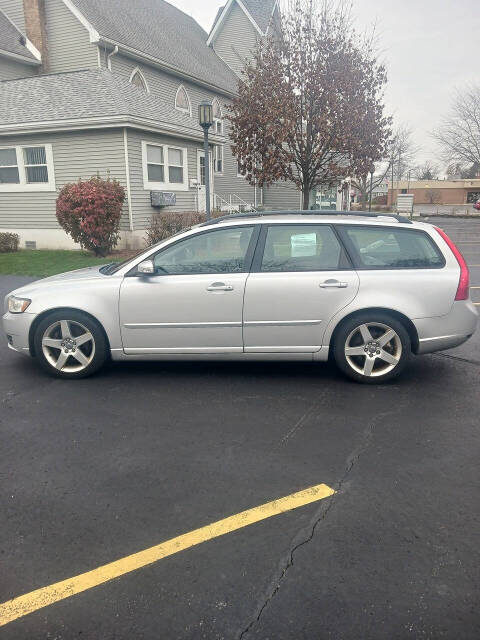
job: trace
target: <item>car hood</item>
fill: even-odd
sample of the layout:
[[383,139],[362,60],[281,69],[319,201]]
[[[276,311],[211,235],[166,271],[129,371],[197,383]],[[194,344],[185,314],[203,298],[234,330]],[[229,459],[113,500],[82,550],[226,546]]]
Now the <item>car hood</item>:
[[9,295],[24,296],[28,298],[29,294],[43,288],[59,285],[64,285],[88,280],[97,281],[100,279],[110,278],[113,276],[107,276],[100,273],[100,268],[104,265],[101,265],[72,271],[41,279],[23,286],[11,292]]

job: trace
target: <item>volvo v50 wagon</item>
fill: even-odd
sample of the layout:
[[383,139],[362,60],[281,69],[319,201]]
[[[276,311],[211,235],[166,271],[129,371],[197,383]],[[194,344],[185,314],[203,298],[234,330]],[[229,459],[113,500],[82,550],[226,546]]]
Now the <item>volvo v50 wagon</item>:
[[478,314],[469,297],[469,271],[461,254],[441,228],[393,216],[292,213],[235,215],[205,223],[150,248],[123,263],[83,269],[37,281],[13,292],[6,298],[3,324],[10,348],[35,357],[45,370],[62,378],[81,378],[94,373],[110,358],[114,360],[205,359],[325,361],[331,356],[343,373],[359,382],[378,383],[391,379],[405,368],[412,354],[423,354],[455,347],[466,341],[476,330]]

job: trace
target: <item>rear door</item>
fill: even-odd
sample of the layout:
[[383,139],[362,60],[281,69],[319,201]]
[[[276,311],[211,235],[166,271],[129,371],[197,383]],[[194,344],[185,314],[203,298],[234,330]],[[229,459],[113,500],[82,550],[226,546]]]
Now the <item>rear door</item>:
[[320,350],[325,329],[330,319],[355,298],[359,285],[358,275],[351,265],[341,243],[332,227],[327,224],[297,224],[266,224],[262,230],[252,272],[247,280],[243,318],[245,352],[287,352],[306,353]]

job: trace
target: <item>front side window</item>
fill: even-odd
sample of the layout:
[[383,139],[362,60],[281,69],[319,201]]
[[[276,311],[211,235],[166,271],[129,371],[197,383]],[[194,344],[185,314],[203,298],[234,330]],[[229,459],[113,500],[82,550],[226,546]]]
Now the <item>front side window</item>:
[[346,267],[344,252],[333,230],[328,225],[303,225],[275,225],[268,228],[261,268],[262,272],[299,272],[333,270],[341,269]]
[[173,190],[188,190],[187,149],[143,142],[142,144],[144,180],[144,188],[148,190],[160,190],[169,188]]
[[20,178],[17,158],[16,149],[15,147],[9,148],[0,149],[0,184],[20,184]]
[[213,152],[214,169],[215,173],[219,173],[219,174],[223,173],[223,145],[215,145]]
[[346,232],[358,263],[362,268],[369,269],[429,268],[439,268],[444,266],[445,262],[443,255],[426,233],[414,230],[400,229],[389,227],[370,227],[357,226],[353,227],[346,227]]
[[160,252],[154,258],[155,271],[157,275],[214,274],[242,273],[247,270],[246,258],[254,227],[237,227],[206,232],[183,240]]
[[0,191],[41,191],[46,190],[51,191],[55,190],[52,150],[51,145],[36,145],[38,146],[12,147],[6,147],[0,148]]

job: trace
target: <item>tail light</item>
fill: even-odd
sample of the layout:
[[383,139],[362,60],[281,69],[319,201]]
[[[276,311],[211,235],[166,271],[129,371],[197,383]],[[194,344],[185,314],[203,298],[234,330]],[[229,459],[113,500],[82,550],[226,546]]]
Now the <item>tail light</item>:
[[460,267],[460,278],[455,300],[467,300],[469,297],[469,270],[464,258],[458,248],[444,231],[438,227],[434,227],[447,244],[454,255]]

